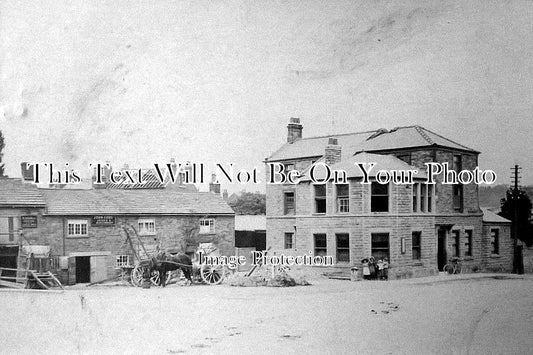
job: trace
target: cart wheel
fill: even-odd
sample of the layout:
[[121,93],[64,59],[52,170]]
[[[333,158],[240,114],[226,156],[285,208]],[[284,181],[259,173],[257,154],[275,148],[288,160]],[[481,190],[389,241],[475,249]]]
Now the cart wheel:
[[159,286],[160,278],[159,271],[155,270],[154,269],[151,273],[150,282],[151,280],[152,285],[157,286]]
[[221,283],[223,279],[224,275],[224,265],[216,265],[202,264],[200,271],[200,275],[202,279],[206,284],[215,285]]
[[141,265],[142,264],[137,264],[134,268],[131,273],[131,284],[137,287],[141,287],[142,285],[143,277],[145,270],[145,266]]

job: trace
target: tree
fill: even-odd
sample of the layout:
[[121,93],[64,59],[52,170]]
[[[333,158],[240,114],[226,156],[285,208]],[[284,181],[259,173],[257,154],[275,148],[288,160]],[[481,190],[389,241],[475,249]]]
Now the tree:
[[[501,200],[501,211],[499,215],[512,221],[511,237],[515,237],[515,231],[516,229],[517,237],[528,245],[533,244],[532,234],[533,230],[530,221],[532,202],[524,189],[508,189],[506,193],[506,198]],[[515,207],[516,209],[516,222],[515,219]]]
[[238,198],[233,201],[229,202],[230,207],[234,210],[236,214],[243,215],[260,215],[266,213],[266,195],[258,192],[253,193],[249,192],[243,192]]
[[5,177],[4,170],[4,163],[2,163],[3,151],[3,150],[5,147],[4,138],[1,130],[0,132],[0,177]]

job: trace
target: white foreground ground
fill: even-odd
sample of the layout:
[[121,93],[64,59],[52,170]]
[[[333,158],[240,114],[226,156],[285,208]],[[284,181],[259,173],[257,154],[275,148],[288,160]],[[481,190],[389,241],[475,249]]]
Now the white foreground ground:
[[0,291],[0,352],[12,354],[48,353],[55,354],[99,353],[127,354],[232,353],[261,354],[265,353],[358,354],[533,354],[533,279],[529,276],[500,275],[494,278],[489,275],[442,275],[430,278],[383,282],[377,281],[355,282],[318,279],[312,286],[287,288],[247,288],[224,286],[186,286],[172,285],[166,288],[100,287],[67,290],[61,293],[41,291]]

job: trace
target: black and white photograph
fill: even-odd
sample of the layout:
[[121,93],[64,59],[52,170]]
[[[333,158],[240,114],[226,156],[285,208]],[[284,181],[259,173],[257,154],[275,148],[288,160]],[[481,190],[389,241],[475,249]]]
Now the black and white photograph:
[[532,354],[533,338],[533,0],[374,0],[84,0],[0,0],[0,354]]

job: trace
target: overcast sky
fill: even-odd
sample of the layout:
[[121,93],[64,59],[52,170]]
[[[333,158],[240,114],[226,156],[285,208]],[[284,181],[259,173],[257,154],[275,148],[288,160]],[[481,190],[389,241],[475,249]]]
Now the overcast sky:
[[[6,138],[5,160],[9,176],[18,176],[20,161],[68,162],[82,171],[90,161],[112,161],[114,165],[147,166],[154,162],[183,161],[234,163],[243,168],[262,167],[262,161],[285,141],[289,116],[301,117],[306,137],[419,124],[481,152],[480,168],[496,170],[499,183],[509,183],[510,167],[517,162],[523,166],[523,183],[533,184],[532,132],[533,122],[533,2],[529,1],[400,1],[116,1],[54,1],[25,2],[5,0],[0,3],[0,78],[0,127]],[[241,186],[224,186],[234,192]],[[264,188],[249,186],[248,191]]]

